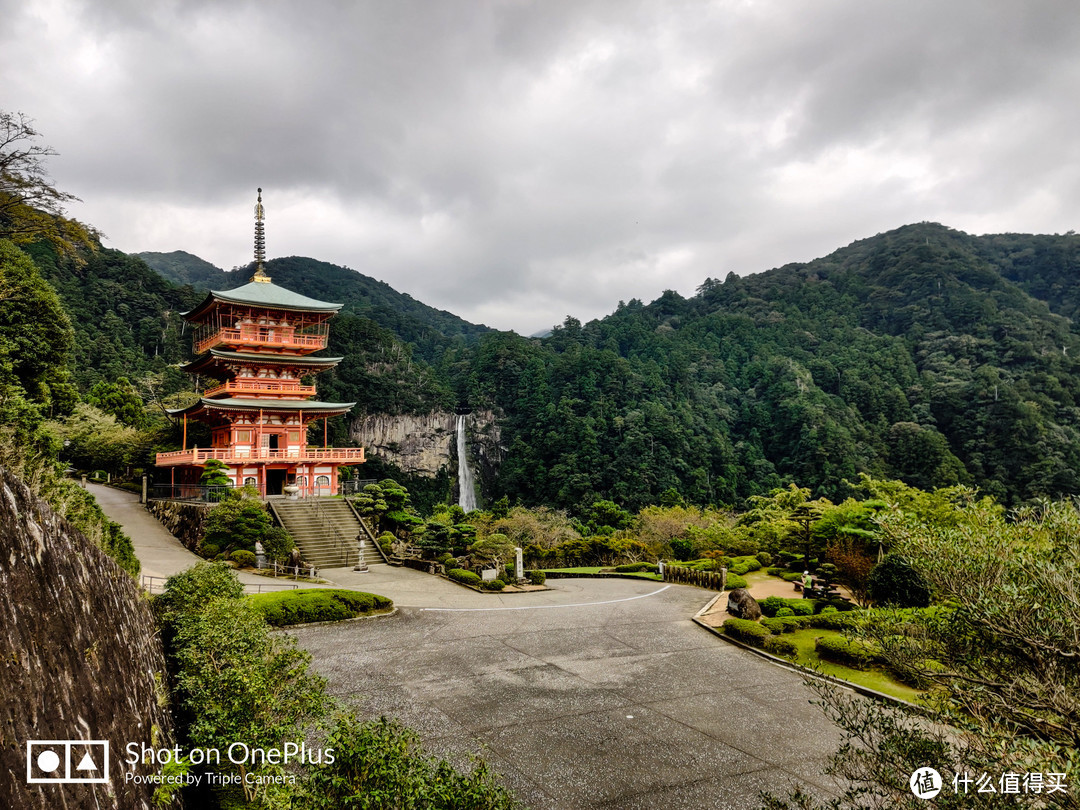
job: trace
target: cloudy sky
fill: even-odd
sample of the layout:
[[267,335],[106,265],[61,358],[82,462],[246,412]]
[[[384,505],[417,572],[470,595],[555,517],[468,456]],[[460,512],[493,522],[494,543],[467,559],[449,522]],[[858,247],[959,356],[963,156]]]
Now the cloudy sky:
[[621,298],[651,300],[668,288],[690,295],[703,280],[816,258],[852,241],[911,222],[930,220],[971,232],[1065,232],[1080,220],[1080,3],[1032,0],[723,0],[719,2],[627,0],[378,0],[219,2],[215,0],[0,0],[0,109],[25,112],[58,155],[49,164],[56,185],[83,198],[69,213],[103,230],[109,245],[128,252],[186,250],[227,269],[250,262],[255,188],[264,188],[269,256],[306,255],[352,268],[473,321],[532,334],[572,315],[585,321],[609,313]]

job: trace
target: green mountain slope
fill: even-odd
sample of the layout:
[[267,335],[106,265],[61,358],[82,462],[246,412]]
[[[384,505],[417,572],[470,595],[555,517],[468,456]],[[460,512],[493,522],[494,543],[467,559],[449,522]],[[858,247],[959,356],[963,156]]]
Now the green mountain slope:
[[[289,257],[269,260],[266,264],[268,274],[281,286],[302,291],[313,297],[343,303],[343,313],[369,318],[415,347],[418,357],[436,363],[448,346],[456,342],[469,343],[490,330],[487,326],[473,324],[450,313],[430,307],[380,281],[346,268],[308,258]],[[188,253],[178,251],[171,253],[142,253],[137,255],[163,276],[179,284],[189,284],[200,289],[229,289],[246,283],[254,269],[249,267],[226,272]]]
[[732,501],[793,480],[836,498],[844,493],[843,481],[861,472],[898,477],[922,487],[971,482],[1012,504],[1039,496],[1080,493],[1080,381],[1077,377],[1080,344],[1071,324],[1000,273],[1002,255],[991,243],[936,225],[922,223],[860,241],[821,259],[722,282],[709,279],[690,300],[670,292],[648,306],[633,300],[608,317],[583,326],[570,318],[545,341],[529,341],[505,335],[483,339],[475,358],[473,399],[505,410],[510,451],[499,482],[502,492],[524,500],[573,506],[604,495],[636,508],[673,488],[695,502]]

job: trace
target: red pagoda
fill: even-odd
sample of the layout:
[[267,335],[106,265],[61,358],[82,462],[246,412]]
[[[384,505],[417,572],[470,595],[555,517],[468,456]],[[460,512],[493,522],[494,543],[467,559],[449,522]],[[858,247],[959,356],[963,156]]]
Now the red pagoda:
[[[334,367],[342,358],[310,356],[327,346],[328,321],[343,305],[315,300],[273,284],[265,272],[264,212],[260,190],[255,212],[255,272],[248,284],[223,292],[211,291],[200,305],[182,316],[195,325],[194,350],[198,358],[184,367],[187,372],[216,378],[220,383],[204,392],[198,403],[169,413],[183,419],[183,450],[157,454],[157,467],[169,467],[174,493],[196,487],[207,460],[218,459],[229,468],[225,471],[233,486],[254,486],[263,497],[294,491],[305,496],[337,494],[337,467],[364,463],[364,448],[312,447],[307,444],[307,428],[313,421],[322,420],[326,437],[326,419],[347,413],[355,404],[314,401],[315,386],[302,384],[302,379]],[[213,435],[210,448],[187,448],[187,419],[209,423]]]

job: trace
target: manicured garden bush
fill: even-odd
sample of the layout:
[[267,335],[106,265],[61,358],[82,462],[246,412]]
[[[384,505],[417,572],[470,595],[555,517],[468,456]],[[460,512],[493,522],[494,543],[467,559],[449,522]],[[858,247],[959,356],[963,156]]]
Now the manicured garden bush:
[[198,549],[201,556],[208,559],[212,559],[222,552],[219,546],[213,543],[200,543]]
[[819,656],[857,669],[867,669],[875,660],[874,650],[858,640],[835,636],[817,638],[815,642],[815,648]]
[[747,581],[744,577],[728,572],[726,579],[725,590],[732,590],[738,588],[746,588],[748,585]]
[[785,606],[776,611],[775,616],[779,617],[790,616],[796,615],[795,614],[792,608]]
[[781,575],[783,579],[788,582],[795,582],[801,580],[803,575],[799,572],[793,571]]
[[248,598],[252,605],[260,611],[268,623],[274,626],[283,626],[315,622],[338,621],[392,607],[392,600],[380,595],[343,589],[305,589],[251,595]]
[[784,633],[791,632],[811,626],[812,616],[778,616],[771,618],[764,618],[760,620],[760,624],[768,629],[773,633],[778,635]]
[[773,555],[766,551],[760,551],[755,556],[761,566],[767,568],[773,564]]
[[770,617],[776,616],[779,610],[786,608],[790,609],[794,615],[813,615],[815,600],[796,598],[788,598],[771,596],[759,601],[763,615]]
[[533,585],[544,585],[546,580],[546,572],[538,570],[528,571],[527,573],[529,581]]
[[253,567],[256,563],[256,558],[255,554],[249,551],[240,549],[234,551],[228,556],[241,567]]
[[480,587],[483,583],[482,577],[470,571],[463,569],[452,569],[447,572],[447,576],[451,579],[458,582],[475,587]]
[[499,579],[495,579],[495,580],[484,582],[482,586],[485,590],[496,591],[500,591],[505,588],[506,584],[505,582]]
[[842,630],[851,626],[853,617],[850,613],[838,611],[834,608],[827,607],[822,612],[811,617],[810,626],[816,628],[835,630]]
[[771,636],[770,630],[754,621],[735,618],[726,619],[723,625],[724,633],[752,646],[763,647],[766,639]]
[[748,573],[759,570],[762,566],[761,562],[755,557],[747,555],[733,558],[729,570],[732,573],[742,576]]
[[792,640],[775,635],[771,635],[764,640],[764,647],[765,651],[778,656],[789,658],[795,658],[799,655],[797,646]]

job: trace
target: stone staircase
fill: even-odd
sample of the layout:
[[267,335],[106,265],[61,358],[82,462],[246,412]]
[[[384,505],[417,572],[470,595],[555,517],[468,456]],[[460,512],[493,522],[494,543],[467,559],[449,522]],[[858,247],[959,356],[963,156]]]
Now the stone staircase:
[[357,536],[362,532],[366,540],[364,554],[367,565],[385,564],[385,560],[367,527],[363,525],[347,502],[340,498],[308,498],[303,500],[275,499],[269,501],[270,508],[293,538],[304,560],[318,568],[352,567],[356,565],[358,549]]

